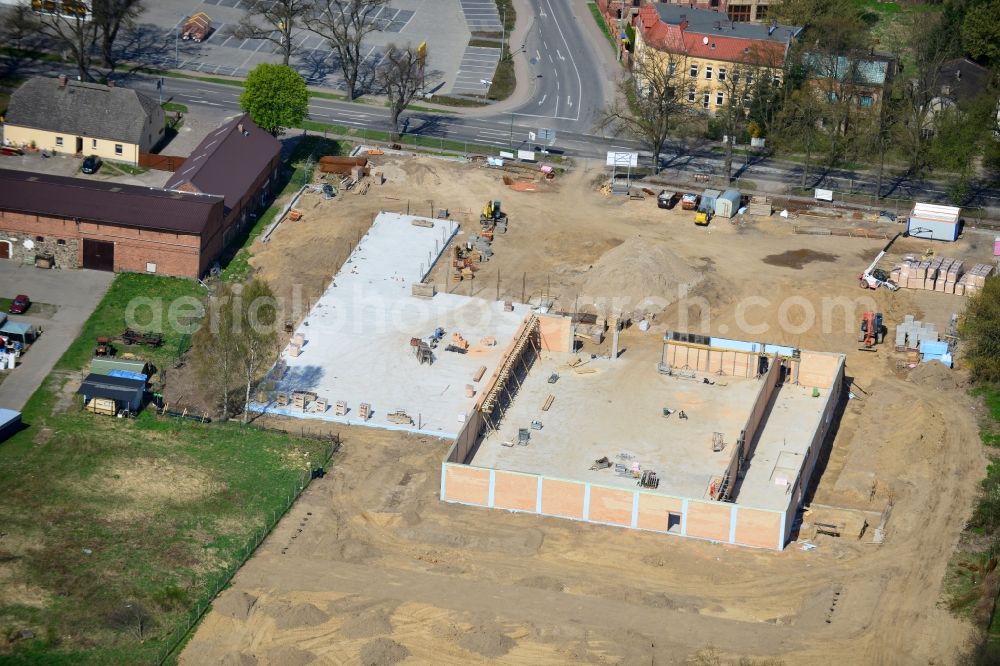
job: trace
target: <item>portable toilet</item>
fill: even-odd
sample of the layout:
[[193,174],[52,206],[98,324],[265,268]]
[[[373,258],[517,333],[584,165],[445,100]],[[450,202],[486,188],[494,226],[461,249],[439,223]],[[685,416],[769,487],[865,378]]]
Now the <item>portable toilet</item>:
[[708,211],[713,214],[715,213],[716,202],[721,195],[721,191],[714,189],[706,189],[702,194],[700,204],[698,210]]
[[739,191],[731,188],[722,193],[716,200],[715,209],[715,214],[720,217],[727,218],[732,218],[737,214],[740,208],[741,200],[741,195]]

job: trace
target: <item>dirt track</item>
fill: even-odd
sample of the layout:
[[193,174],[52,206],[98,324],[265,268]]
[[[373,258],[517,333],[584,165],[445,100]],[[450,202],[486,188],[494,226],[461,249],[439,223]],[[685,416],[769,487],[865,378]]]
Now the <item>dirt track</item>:
[[[570,310],[590,270],[604,253],[636,235],[664,243],[705,275],[694,291],[711,308],[710,332],[848,353],[848,373],[863,390],[847,404],[813,503],[878,512],[891,496],[894,504],[885,545],[820,536],[810,553],[793,544],[780,554],[553,519],[449,505],[438,501],[440,460],[449,443],[366,429],[341,430],[345,443],[330,475],[312,486],[208,614],[180,659],[189,664],[422,663],[680,663],[710,646],[732,656],[778,656],[788,663],[951,663],[969,638],[969,626],[939,606],[942,576],[972,505],[985,464],[971,401],[954,380],[962,375],[931,367],[897,369],[898,356],[885,347],[876,353],[858,352],[854,324],[871,296],[891,327],[907,312],[936,322],[942,331],[963,298],[927,292],[859,292],[856,275],[884,243],[878,241],[792,235],[789,223],[774,217],[740,229],[717,219],[707,230],[692,226],[689,213],[659,211],[652,203],[603,198],[592,184],[599,171],[579,169],[544,194],[505,191],[497,173],[427,159],[394,161],[385,168],[391,183],[362,197],[350,195],[307,214],[306,221],[282,228],[253,261],[281,294],[293,284],[320,285],[375,209],[405,209],[406,194],[419,187],[422,204],[469,211],[468,228],[478,227],[478,209],[486,198],[501,198],[512,219],[510,232],[495,243],[497,254],[473,282],[457,286],[492,295],[500,273],[501,295],[520,299],[523,278],[528,296],[548,292]],[[657,345],[665,327],[677,324],[677,306],[669,306],[649,333],[626,332],[623,346]],[[853,311],[837,310],[808,327],[804,301],[821,314],[825,298],[846,298]],[[947,251],[975,259],[987,249],[972,236]],[[782,328],[782,297],[804,299],[786,311]],[[629,265],[621,267],[629,282],[644,279]],[[747,308],[747,296],[764,296],[771,302]],[[747,322],[768,329],[747,334]],[[896,253],[924,248],[902,243]]]

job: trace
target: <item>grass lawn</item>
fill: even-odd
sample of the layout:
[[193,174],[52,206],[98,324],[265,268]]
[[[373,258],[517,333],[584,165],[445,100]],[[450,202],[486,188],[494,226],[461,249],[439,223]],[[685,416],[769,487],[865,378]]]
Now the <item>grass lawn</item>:
[[11,304],[13,299],[11,298],[0,297],[0,313],[7,313]]
[[[330,447],[327,441],[299,438],[233,424],[204,424],[158,417],[148,411],[133,420],[108,418],[83,412],[64,386],[69,374],[85,370],[96,333],[119,330],[130,300],[140,295],[165,300],[201,294],[201,286],[185,280],[125,274],[118,276],[73,345],[23,410],[26,428],[0,445],[0,507],[5,533],[0,550],[0,662],[14,664],[121,664],[154,663],[173,645],[228,577],[251,553],[266,529],[282,514],[308,476],[309,461],[324,463]],[[149,356],[166,361],[181,335],[164,330],[168,343]],[[31,629],[35,637],[10,644],[8,638],[20,629]]]
[[161,104],[162,109],[166,112],[179,112],[184,114],[188,113],[188,107],[184,104],[173,102],[168,101]]
[[[282,172],[287,179],[280,194],[266,211],[240,236],[236,238],[230,248],[236,249],[228,260],[223,262],[222,279],[229,281],[242,281],[249,275],[251,268],[249,262],[252,255],[250,248],[255,239],[268,227],[287,202],[283,197],[296,191],[304,184],[311,181],[312,174],[306,172],[307,168],[316,168],[315,162],[323,155],[343,155],[350,151],[350,146],[344,142],[313,135],[301,138]],[[347,128],[339,128],[338,133],[347,133]],[[313,165],[307,164],[311,156]],[[310,131],[316,129],[309,126]]]
[[863,23],[868,26],[872,40],[872,46],[878,50],[898,53],[905,72],[910,71],[915,62],[912,38],[914,25],[919,21],[923,21],[928,13],[941,11],[941,5],[915,3],[880,2],[876,0],[853,0],[860,13]]

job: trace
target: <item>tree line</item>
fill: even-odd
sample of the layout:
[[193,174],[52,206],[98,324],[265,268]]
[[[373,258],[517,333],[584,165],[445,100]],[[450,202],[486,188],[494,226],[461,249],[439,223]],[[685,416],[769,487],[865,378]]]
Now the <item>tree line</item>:
[[[642,141],[653,155],[653,169],[659,169],[659,156],[670,137],[702,136],[723,141],[725,178],[732,180],[734,144],[748,144],[751,138],[765,138],[768,152],[798,155],[804,164],[799,185],[805,187],[826,170],[859,162],[876,170],[879,197],[889,195],[892,185],[885,183],[888,165],[895,175],[918,177],[934,174],[949,181],[954,202],[963,203],[978,177],[997,181],[1000,170],[997,73],[1000,68],[1000,0],[942,0],[928,3],[895,53],[878,52],[871,26],[879,18],[854,0],[785,0],[771,8],[775,19],[805,28],[781,63],[768,53],[749,50],[740,62],[729,63],[724,80],[716,75],[711,94],[696,87],[689,75],[687,55],[637,48],[628,73],[620,82],[618,100],[605,109],[598,127],[614,134],[627,134]],[[984,93],[952,102],[948,90],[952,71],[945,71],[945,62],[966,56],[989,70]],[[898,70],[883,84],[878,81],[879,67]],[[714,116],[703,112],[711,104]]]

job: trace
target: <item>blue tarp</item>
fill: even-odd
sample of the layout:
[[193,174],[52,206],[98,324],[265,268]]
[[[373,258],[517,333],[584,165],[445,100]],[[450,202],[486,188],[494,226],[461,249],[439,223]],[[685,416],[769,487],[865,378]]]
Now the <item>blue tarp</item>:
[[919,348],[922,362],[928,362],[936,360],[950,368],[952,367],[952,357],[949,351],[947,342],[925,340],[920,343]]
[[144,382],[144,383],[148,381],[148,376],[144,374],[125,370],[113,369],[108,372],[106,376],[119,377],[137,380]]
[[717,348],[771,355],[776,353],[782,356],[791,357],[794,352],[794,348],[785,346],[778,345],[735,340],[717,337],[711,337],[710,342],[711,346]]

